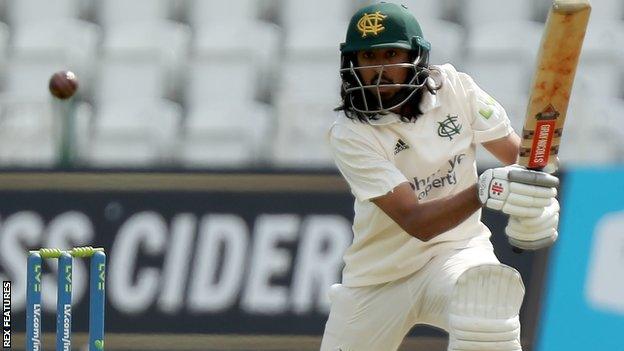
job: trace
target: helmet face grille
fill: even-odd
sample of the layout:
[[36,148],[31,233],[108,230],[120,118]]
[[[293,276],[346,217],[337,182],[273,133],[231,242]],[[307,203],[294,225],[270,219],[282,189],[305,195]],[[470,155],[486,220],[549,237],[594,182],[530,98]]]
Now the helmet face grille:
[[[357,112],[369,115],[382,114],[386,114],[400,107],[410,100],[414,94],[425,86],[430,71],[427,65],[427,55],[417,55],[416,59],[409,63],[403,63],[383,65],[367,66],[356,66],[353,59],[343,60],[343,68],[339,69],[342,80],[342,89],[347,107]],[[388,83],[381,80],[385,70],[400,68],[410,70],[407,81],[401,83]],[[361,79],[361,70],[377,70],[377,79],[367,84]],[[383,99],[381,92],[382,88],[396,88],[400,89],[391,99]]]

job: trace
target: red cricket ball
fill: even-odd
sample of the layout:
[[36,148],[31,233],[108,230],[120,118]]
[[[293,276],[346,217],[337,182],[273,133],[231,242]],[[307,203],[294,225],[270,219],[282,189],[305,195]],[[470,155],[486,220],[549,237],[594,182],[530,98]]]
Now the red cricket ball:
[[69,71],[60,71],[53,74],[49,81],[49,87],[50,93],[54,96],[59,99],[67,99],[73,96],[77,90],[79,85],[77,77],[73,72]]

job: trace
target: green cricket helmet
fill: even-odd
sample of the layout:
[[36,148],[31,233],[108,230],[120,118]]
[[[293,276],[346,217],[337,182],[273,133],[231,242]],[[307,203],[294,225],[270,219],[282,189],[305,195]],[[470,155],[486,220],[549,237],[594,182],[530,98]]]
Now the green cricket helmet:
[[[428,58],[431,45],[424,37],[420,26],[413,14],[409,12],[407,6],[381,2],[363,8],[356,12],[351,19],[347,30],[346,41],[340,45],[341,61],[342,94],[345,101],[345,107],[367,115],[383,114],[403,105],[420,89],[424,86],[429,75]],[[379,49],[384,48],[395,48],[409,50],[410,54],[410,61],[405,63],[375,66],[357,66],[356,54],[358,51]],[[412,71],[407,81],[399,84],[390,84],[382,83],[381,79],[384,70],[391,67],[403,67]],[[379,70],[377,81],[366,85],[362,80],[359,73],[362,69],[372,69]],[[402,87],[401,92],[388,101],[382,101],[379,87]]]

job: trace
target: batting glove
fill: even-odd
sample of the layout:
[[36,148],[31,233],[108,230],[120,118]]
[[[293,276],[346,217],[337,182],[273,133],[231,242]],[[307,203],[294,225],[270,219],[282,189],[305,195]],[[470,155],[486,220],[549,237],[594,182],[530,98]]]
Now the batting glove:
[[508,224],[505,229],[505,232],[511,245],[526,250],[535,250],[551,246],[556,240],[558,236],[559,210],[560,209],[559,202],[553,198],[551,204],[544,208],[543,212],[539,216],[533,217],[524,217],[510,216]]
[[552,175],[542,172],[529,170],[517,165],[490,169],[486,170],[479,178],[478,185],[479,199],[484,206],[516,217],[538,217],[542,215],[545,209],[552,204],[552,200],[556,197],[559,179]]

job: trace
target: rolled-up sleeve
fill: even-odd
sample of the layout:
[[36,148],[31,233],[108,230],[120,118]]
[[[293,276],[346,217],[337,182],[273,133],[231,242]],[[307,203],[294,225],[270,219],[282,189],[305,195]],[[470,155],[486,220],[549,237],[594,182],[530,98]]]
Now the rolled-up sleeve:
[[382,196],[390,192],[401,183],[407,182],[406,178],[396,166],[384,156],[384,151],[369,140],[364,137],[341,125],[334,125],[329,132],[329,142],[333,157],[338,168],[350,187],[352,192],[358,201],[363,201]]

